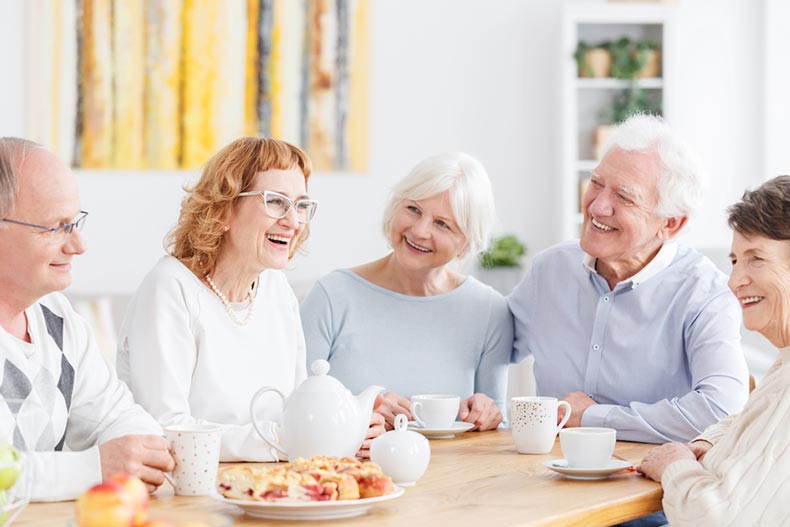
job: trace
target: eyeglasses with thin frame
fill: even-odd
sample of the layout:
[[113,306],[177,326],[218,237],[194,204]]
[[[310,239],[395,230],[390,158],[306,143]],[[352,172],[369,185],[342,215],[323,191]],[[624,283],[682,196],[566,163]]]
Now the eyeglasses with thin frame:
[[61,241],[68,237],[76,228],[80,232],[84,226],[87,217],[89,213],[86,211],[80,211],[80,214],[72,222],[60,225],[56,227],[51,227],[5,218],[0,221],[39,229],[42,233],[47,235],[51,242]]
[[318,201],[311,199],[300,199],[295,202],[288,197],[275,191],[263,190],[259,191],[249,191],[240,193],[239,197],[259,195],[263,202],[266,213],[269,217],[276,219],[281,219],[287,216],[292,207],[295,209],[298,222],[304,224],[309,223],[314,217],[318,207]]

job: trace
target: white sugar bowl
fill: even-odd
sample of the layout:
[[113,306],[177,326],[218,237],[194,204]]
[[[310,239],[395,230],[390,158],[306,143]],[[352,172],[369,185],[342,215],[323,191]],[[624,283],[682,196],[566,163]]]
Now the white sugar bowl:
[[372,442],[370,452],[371,460],[382,468],[383,472],[392,478],[394,483],[401,486],[413,486],[420,477],[424,474],[428,467],[431,455],[429,442],[423,435],[407,429],[407,419],[405,415],[400,414],[396,416],[394,430],[384,433]]

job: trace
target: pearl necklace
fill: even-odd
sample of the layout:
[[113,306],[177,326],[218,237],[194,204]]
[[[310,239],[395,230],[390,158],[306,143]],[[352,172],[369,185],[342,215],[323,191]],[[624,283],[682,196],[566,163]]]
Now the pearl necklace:
[[211,289],[221,301],[229,317],[233,323],[239,326],[246,326],[251,319],[254,312],[254,296],[252,295],[252,291],[248,291],[246,297],[249,304],[246,315],[243,320],[238,318],[235,310],[231,307],[230,303],[224,293],[219,290],[210,275],[206,274],[206,279]]

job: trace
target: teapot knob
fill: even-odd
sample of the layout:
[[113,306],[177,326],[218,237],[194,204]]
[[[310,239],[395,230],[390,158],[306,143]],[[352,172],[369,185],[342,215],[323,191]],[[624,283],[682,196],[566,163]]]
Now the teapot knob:
[[323,359],[316,359],[311,364],[311,369],[314,375],[325,375],[329,372],[330,368],[329,362]]

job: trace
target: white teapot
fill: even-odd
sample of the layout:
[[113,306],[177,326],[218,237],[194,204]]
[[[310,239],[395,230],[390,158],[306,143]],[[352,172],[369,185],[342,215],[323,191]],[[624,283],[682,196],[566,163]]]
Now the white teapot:
[[[287,399],[280,391],[272,387],[262,387],[253,397],[250,404],[250,412],[253,425],[262,439],[272,447],[284,453],[292,460],[298,457],[306,458],[316,455],[344,457],[354,457],[364,439],[369,426],[375,397],[385,388],[372,385],[355,397],[337,378],[327,375],[331,365],[325,360],[318,359],[311,364],[312,375],[299,385]],[[255,408],[258,398],[266,392],[272,392],[283,398],[283,430],[282,445],[265,435],[256,421]]]

